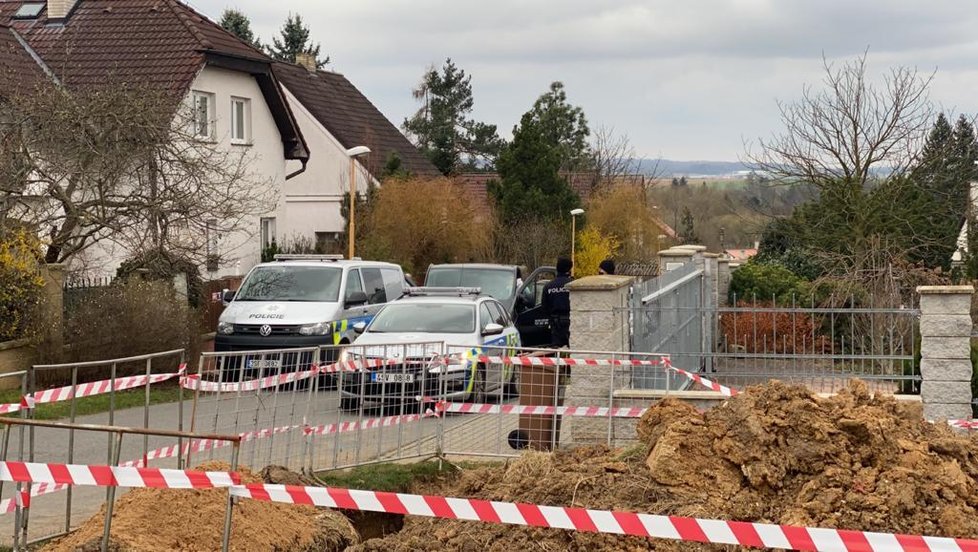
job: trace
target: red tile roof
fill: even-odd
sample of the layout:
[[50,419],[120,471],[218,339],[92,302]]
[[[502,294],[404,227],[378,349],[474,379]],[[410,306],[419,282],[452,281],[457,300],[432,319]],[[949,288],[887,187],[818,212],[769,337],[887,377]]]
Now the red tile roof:
[[277,62],[273,66],[276,77],[323,126],[347,149],[364,144],[371,149],[367,164],[368,169],[374,177],[379,179],[390,154],[396,151],[401,160],[402,168],[417,176],[428,177],[440,176],[440,172],[368,99],[341,74],[322,70],[313,72],[300,65]]
[[218,25],[177,0],[78,0],[64,21],[48,21],[46,10],[33,20],[12,19],[24,1],[0,1],[0,24],[7,24],[21,35],[63,84],[70,88],[99,85],[109,82],[121,84],[132,83],[152,86],[173,94],[174,101],[181,101],[186,95],[191,84],[207,62],[227,66],[236,63],[235,69],[255,75],[282,134],[287,158],[302,159],[308,157],[301,135],[271,75],[270,58],[223,29]]
[[42,69],[20,41],[12,29],[4,26],[0,26],[0,96],[6,96],[30,90],[37,84],[48,80]]

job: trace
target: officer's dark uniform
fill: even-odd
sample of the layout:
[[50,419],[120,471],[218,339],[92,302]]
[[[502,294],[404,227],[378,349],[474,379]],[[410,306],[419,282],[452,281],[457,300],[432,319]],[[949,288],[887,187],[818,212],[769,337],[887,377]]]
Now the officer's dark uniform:
[[574,279],[569,275],[572,265],[569,259],[562,258],[557,261],[557,277],[545,286],[542,293],[542,306],[549,318],[551,334],[551,345],[556,348],[569,347],[570,313],[570,304],[569,291],[565,288],[566,284]]

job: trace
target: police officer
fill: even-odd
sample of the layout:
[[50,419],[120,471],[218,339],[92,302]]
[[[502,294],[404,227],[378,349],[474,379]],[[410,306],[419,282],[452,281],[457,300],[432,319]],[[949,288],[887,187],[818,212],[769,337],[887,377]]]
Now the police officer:
[[615,262],[611,259],[604,259],[599,265],[598,271],[599,275],[615,275]]
[[551,333],[551,344],[554,348],[569,347],[570,313],[570,303],[569,292],[565,286],[573,279],[570,275],[572,264],[568,258],[559,258],[556,264],[557,276],[543,288],[542,303],[543,309],[549,318]]

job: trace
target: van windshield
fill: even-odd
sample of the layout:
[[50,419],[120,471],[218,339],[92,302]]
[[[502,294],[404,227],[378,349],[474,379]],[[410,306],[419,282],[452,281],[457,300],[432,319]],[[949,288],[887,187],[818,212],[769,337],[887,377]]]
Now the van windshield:
[[331,267],[280,265],[282,266],[263,266],[255,268],[244,281],[234,300],[239,301],[285,301],[308,302],[334,302],[338,301],[342,269]]
[[434,267],[428,272],[425,282],[425,286],[434,287],[474,287],[481,288],[482,292],[505,304],[513,297],[515,290],[515,278],[513,272],[505,269],[458,267]]

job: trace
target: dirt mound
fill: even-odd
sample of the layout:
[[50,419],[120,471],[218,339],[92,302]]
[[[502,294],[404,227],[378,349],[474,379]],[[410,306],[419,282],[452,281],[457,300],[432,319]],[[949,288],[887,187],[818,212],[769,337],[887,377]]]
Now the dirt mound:
[[[122,552],[134,551],[159,552],[174,550],[205,551],[220,550],[227,497],[227,489],[192,490],[134,489],[117,500],[114,510],[110,537],[112,549]],[[241,500],[235,507],[232,523],[231,550],[287,550],[298,551],[343,550],[347,545],[359,542],[359,537],[347,519],[340,514],[311,507],[247,500]],[[101,542],[105,510],[99,512],[71,534],[47,546],[42,550],[53,552],[84,550],[98,550]],[[195,469],[207,471],[227,471],[228,464],[213,462],[200,465]],[[244,483],[259,483],[263,480],[245,468],[239,468]]]
[[[484,468],[468,472],[446,487],[435,489],[441,494],[499,500],[813,526],[974,538],[978,531],[978,442],[943,425],[923,422],[920,405],[895,400],[891,397],[871,397],[863,383],[855,382],[834,398],[820,399],[801,387],[776,382],[755,387],[702,415],[683,403],[667,400],[651,408],[640,421],[639,433],[646,445],[626,452],[597,447],[546,454],[529,452],[503,468]],[[351,550],[596,550],[719,550],[723,547],[581,533],[409,518],[400,534],[367,541]]]

